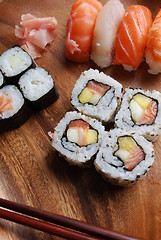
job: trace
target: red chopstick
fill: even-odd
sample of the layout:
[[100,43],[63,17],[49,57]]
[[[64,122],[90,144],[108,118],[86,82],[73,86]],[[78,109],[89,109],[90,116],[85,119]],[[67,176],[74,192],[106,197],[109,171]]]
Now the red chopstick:
[[29,227],[61,237],[68,239],[72,239],[76,240],[80,239],[91,240],[102,239],[131,240],[135,240],[137,239],[132,237],[123,235],[123,234],[108,230],[108,229],[96,226],[77,220],[72,219],[67,217],[52,213],[51,213],[31,207],[18,203],[0,198],[0,218],[1,218],[15,222]]

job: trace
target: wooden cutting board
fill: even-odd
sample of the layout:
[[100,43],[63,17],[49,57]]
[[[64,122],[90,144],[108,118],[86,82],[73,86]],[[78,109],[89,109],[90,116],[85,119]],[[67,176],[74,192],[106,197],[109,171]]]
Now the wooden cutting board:
[[[80,73],[90,67],[97,68],[97,66],[91,61],[85,64],[77,64],[66,60],[64,44],[67,20],[74,0],[41,0],[30,0],[26,1],[16,0],[3,0],[0,4],[0,54],[5,50],[13,46],[18,42],[14,34],[14,26],[20,22],[21,15],[25,13],[30,13],[38,17],[55,16],[58,21],[58,26],[57,37],[55,41],[52,45],[47,47],[41,58],[36,61],[38,65],[47,69],[53,77],[60,93],[60,97],[56,102],[46,109],[36,113],[22,126],[18,129],[0,134],[0,197],[36,207],[45,210],[78,219],[143,239],[161,239],[161,166],[160,162],[161,148],[161,137],[154,143],[155,155],[155,162],[151,169],[145,178],[130,188],[125,189],[111,186],[95,171],[94,167],[87,169],[69,166],[67,162],[57,154],[51,146],[47,133],[54,130],[54,128],[67,111],[72,110],[70,102],[71,92]],[[161,74],[153,76],[147,72],[148,66],[143,62],[138,70],[130,73],[126,71],[121,67],[116,67],[112,66],[103,70],[107,74],[108,74],[123,84],[124,88],[128,86],[161,90]],[[2,220],[0,220],[0,240],[12,239],[16,240],[24,239],[28,240],[43,239],[47,240],[52,239],[60,239],[44,233]],[[128,1],[122,1],[126,7],[132,4],[142,4],[150,8],[152,12],[153,19],[158,10],[160,5],[159,1],[139,1],[132,0]],[[104,4],[106,0],[100,0]]]

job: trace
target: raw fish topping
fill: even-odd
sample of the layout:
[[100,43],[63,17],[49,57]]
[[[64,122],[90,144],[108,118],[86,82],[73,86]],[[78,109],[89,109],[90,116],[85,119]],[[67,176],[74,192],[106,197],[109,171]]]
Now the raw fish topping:
[[96,130],[92,129],[91,129],[89,124],[82,120],[73,120],[69,125],[67,131],[67,137],[68,141],[78,144],[81,148],[81,146],[86,146],[90,144],[96,143],[98,140],[98,134]]
[[118,65],[121,64],[129,66],[127,67],[137,68],[141,62],[148,37],[148,33],[152,23],[151,13],[149,9],[144,6],[140,5],[133,5],[129,7],[128,7],[127,11],[124,17],[123,18],[119,28],[116,40],[116,50],[114,60],[114,64]]
[[56,32],[55,32],[57,25],[57,21],[55,17],[52,17],[38,18],[30,14],[26,14],[21,16],[21,21],[20,23],[21,27],[20,27],[16,25],[15,28],[15,35],[19,38],[21,39],[21,47],[28,52],[30,56],[34,59],[41,56],[41,50],[45,48],[47,44],[53,42],[56,36]]
[[117,151],[116,151],[114,155],[118,157],[123,161],[125,169],[129,170],[129,171],[133,170],[136,166],[138,164],[143,160],[145,159],[145,155],[143,149],[139,146],[137,144],[133,137],[129,136],[118,137],[118,143],[119,147]]

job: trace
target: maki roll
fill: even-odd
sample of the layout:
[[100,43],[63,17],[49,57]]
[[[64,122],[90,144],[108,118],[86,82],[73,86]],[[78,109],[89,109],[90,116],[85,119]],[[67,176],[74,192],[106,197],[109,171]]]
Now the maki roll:
[[4,77],[2,73],[1,72],[0,70],[0,89],[4,84]]
[[107,123],[113,121],[114,116],[119,106],[121,97],[122,95],[122,85],[112,78],[97,70],[89,69],[88,71],[84,71],[81,75],[79,79],[78,79],[72,92],[71,102],[74,107],[84,114],[92,117],[96,118],[104,123]]
[[0,89],[0,130],[2,131],[8,129],[12,129],[20,127],[29,117],[31,112],[25,103],[23,96],[16,86],[12,85],[8,85]]
[[34,64],[31,58],[28,54],[27,52],[26,52],[21,48],[17,46],[12,48],[11,48],[2,53],[1,57],[0,58],[0,68],[2,72],[6,79],[6,84],[17,84],[18,81],[21,75],[27,70],[33,66],[34,66]]
[[157,91],[149,91],[151,90],[146,91],[139,89],[126,89],[121,106],[121,107],[115,118],[115,122],[116,126],[120,128],[125,129],[125,128],[137,132],[145,137],[149,140],[154,142],[157,138],[160,133],[161,135],[161,120],[160,122],[161,116],[161,93]]
[[124,186],[130,186],[138,180],[142,178],[148,171],[152,165],[154,161],[154,155],[153,144],[147,140],[143,137],[131,131],[123,130],[117,128],[110,131],[105,138],[100,148],[94,163],[97,171],[101,173],[103,177],[113,184]]
[[40,67],[36,67],[35,69],[31,69],[27,71],[24,75],[21,76],[18,83],[21,90],[24,96],[33,108],[39,110],[49,106],[51,104],[56,100],[58,99],[59,95],[58,91],[54,83],[54,81],[50,74],[44,69]]
[[59,123],[55,129],[54,133],[48,132],[51,139],[51,143],[54,148],[62,155],[63,155],[70,164],[73,165],[83,166],[88,164],[95,156],[102,142],[103,137],[104,133],[104,128],[101,123],[96,120],[81,114],[82,113],[72,112],[67,112],[65,116]]

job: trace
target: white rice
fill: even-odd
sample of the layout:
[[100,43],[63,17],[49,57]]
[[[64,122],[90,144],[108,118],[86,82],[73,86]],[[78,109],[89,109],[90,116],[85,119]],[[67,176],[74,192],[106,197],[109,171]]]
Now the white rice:
[[4,82],[4,78],[1,72],[0,73],[0,88],[2,86]]
[[12,85],[7,85],[9,86],[6,86],[1,89],[0,90],[0,97],[4,94],[8,96],[11,100],[12,109],[10,110],[6,110],[0,114],[0,119],[4,119],[9,118],[16,114],[21,108],[24,104],[24,99],[21,93],[16,86]]
[[[132,131],[122,130],[117,128],[113,130],[112,130],[106,135],[98,153],[96,159],[94,163],[97,170],[99,172],[108,180],[112,183],[123,186],[129,186],[145,175],[152,165],[154,161],[154,152],[152,143],[148,141],[142,136],[139,135]],[[133,170],[129,171],[124,169],[123,164],[124,163],[120,160],[115,156],[114,157],[114,152],[118,150],[118,137],[123,136],[128,136],[126,135],[132,136],[139,146],[141,146],[145,154],[145,160],[142,160]]]
[[[124,129],[132,130],[147,138],[147,139],[154,142],[161,133],[161,120],[160,122],[161,116],[161,93],[158,91],[154,91],[156,90],[151,91],[149,90],[145,91],[141,89],[125,89],[125,93],[123,97],[123,101],[122,102],[121,107],[115,118],[115,123],[117,127]],[[152,125],[141,125],[139,126],[135,124],[131,117],[131,112],[129,106],[129,104],[132,98],[136,93],[141,93],[153,99],[158,101],[158,112],[154,122]]]
[[[0,68],[5,76],[7,77],[11,77],[19,74],[27,69],[32,64],[32,60],[31,58],[22,48],[18,47],[13,47],[15,48],[11,48],[2,53],[0,60]],[[14,68],[13,69],[9,61],[9,60],[10,57],[14,57],[16,62],[16,58],[21,58],[23,60]]]
[[40,67],[36,67],[35,69],[31,69],[26,72],[20,79],[19,82],[18,82],[25,98],[31,101],[35,101],[39,99],[44,95],[48,93],[54,86],[54,82],[50,74],[44,69]]
[[[54,133],[53,135],[50,131],[49,136],[50,136],[52,140],[51,144],[60,154],[64,156],[69,163],[73,165],[78,165],[80,166],[91,160],[91,159],[97,152],[102,142],[104,134],[105,134],[104,129],[104,128],[101,123],[96,120],[89,117],[83,115],[75,111],[73,112],[67,112],[65,116],[59,123],[55,129]],[[94,129],[98,131],[98,142],[94,144],[89,144],[91,145],[81,147],[74,143],[70,142],[67,141],[66,137],[63,136],[69,124],[72,120],[76,120],[77,119],[81,119],[90,124],[90,126]]]
[[[107,123],[108,122],[112,121],[117,110],[119,106],[121,97],[122,95],[122,85],[118,82],[109,76],[108,76],[102,72],[100,72],[97,70],[90,69],[88,70],[83,72],[78,79],[72,92],[71,101],[72,105],[81,112],[86,115],[90,116]],[[79,95],[86,86],[89,80],[93,80],[92,79],[96,81],[107,85],[111,87],[106,93],[99,101],[97,105],[87,104],[89,103],[82,104],[79,100]]]

